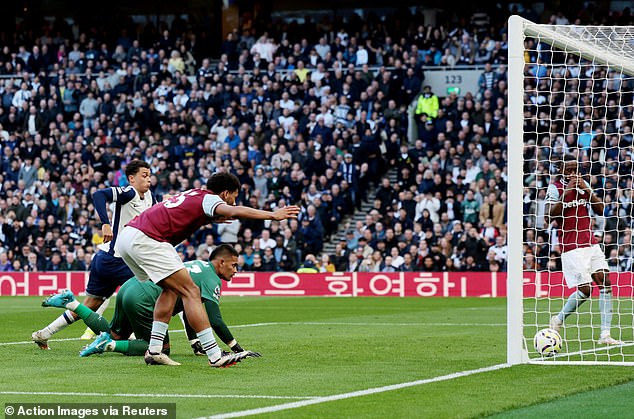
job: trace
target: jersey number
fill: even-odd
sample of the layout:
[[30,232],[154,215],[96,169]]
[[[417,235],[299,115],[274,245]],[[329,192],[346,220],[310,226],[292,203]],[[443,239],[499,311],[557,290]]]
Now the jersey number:
[[195,191],[187,191],[189,192],[184,192],[175,196],[170,198],[170,199],[163,203],[163,205],[167,208],[174,208],[180,206],[185,200],[187,196],[194,196],[199,194],[199,192]]
[[190,273],[195,273],[197,274],[202,273],[202,270],[200,266],[198,265],[190,265],[192,266],[188,266],[187,269]]

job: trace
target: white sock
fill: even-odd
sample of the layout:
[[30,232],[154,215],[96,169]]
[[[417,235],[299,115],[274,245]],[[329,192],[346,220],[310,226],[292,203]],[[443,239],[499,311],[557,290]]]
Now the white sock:
[[108,298],[103,301],[101,305],[96,311],[99,315],[103,315],[103,314],[108,307],[109,305],[110,298]]
[[74,322],[75,322],[75,318],[72,316],[70,311],[65,311],[62,315],[57,318],[42,330],[42,333],[46,339],[50,338],[54,334],[62,330]]
[[601,327],[602,335],[610,335],[610,331],[612,322],[613,311],[612,306],[612,295],[611,288],[605,289],[605,288],[600,290],[599,295],[599,304],[601,320]]
[[72,311],[76,310],[79,305],[80,305],[79,301],[75,300],[74,300],[66,304],[66,308],[71,311]]
[[202,346],[211,362],[217,361],[221,356],[221,351],[214,337],[211,327],[210,327],[197,333],[197,335],[200,341]]
[[152,353],[161,353],[163,346],[164,339],[168,329],[168,324],[163,322],[157,321],[153,321],[152,325],[152,329],[150,339],[148,350]]
[[178,317],[180,318],[181,322],[182,323],[184,328],[186,329],[187,328],[184,318],[184,312],[182,311],[178,313]]

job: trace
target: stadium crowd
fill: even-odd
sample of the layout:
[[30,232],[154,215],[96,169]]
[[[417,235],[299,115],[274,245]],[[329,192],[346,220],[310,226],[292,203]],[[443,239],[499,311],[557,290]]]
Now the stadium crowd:
[[[236,221],[207,227],[179,247],[184,260],[206,258],[216,243],[233,243],[240,252],[240,269],[257,271],[296,270],[305,263],[322,271],[400,271],[505,270],[506,257],[506,17],[479,12],[435,27],[422,25],[422,15],[402,12],[395,17],[370,15],[363,20],[354,14],[347,20],[313,22],[249,21],[226,35],[217,57],[212,58],[198,34],[179,18],[169,26],[123,27],[114,39],[88,28],[57,21],[38,31],[20,30],[0,51],[0,157],[3,165],[0,183],[0,271],[86,270],[102,239],[91,196],[99,188],[126,186],[125,165],[133,159],[143,159],[151,165],[152,191],[158,198],[203,185],[212,172],[226,170],[236,174],[243,184],[238,203],[266,209],[297,202],[304,208],[298,220],[279,222]],[[479,91],[439,96],[425,86],[424,66],[484,64]],[[338,242],[334,254],[322,254],[323,242],[335,234],[343,217],[359,210],[366,199],[374,204],[363,222],[348,226],[345,239]],[[416,140],[408,142],[408,106],[415,106]],[[391,182],[387,172],[397,172],[397,182]],[[376,197],[367,194],[374,187]]]
[[[561,245],[558,226],[549,222],[545,212],[548,186],[560,172],[565,155],[574,155],[577,159],[584,179],[604,204],[603,213],[591,213],[594,219],[591,227],[596,241],[601,244],[610,270],[614,272],[634,272],[632,238],[634,207],[632,197],[632,183],[634,176],[633,157],[634,79],[620,70],[579,58],[573,54],[567,54],[529,39],[526,43],[527,50],[524,105],[526,117],[524,123],[524,170],[525,176],[524,201],[524,268],[528,270],[561,270]],[[617,23],[630,26],[634,21],[627,8]],[[611,48],[624,48],[623,54],[631,53],[631,42],[625,39],[622,44],[613,44]],[[594,28],[586,34],[601,39],[601,28]]]

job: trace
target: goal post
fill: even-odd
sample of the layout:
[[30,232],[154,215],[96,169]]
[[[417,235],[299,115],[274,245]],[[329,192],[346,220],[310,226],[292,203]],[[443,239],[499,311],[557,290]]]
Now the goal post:
[[[548,25],[534,23],[517,15],[508,19],[508,173],[507,363],[513,363],[634,365],[634,297],[634,249],[631,235],[634,215],[632,125],[634,106],[634,27],[609,26]],[[584,199],[575,200],[573,204],[586,206],[591,219],[587,237],[595,236],[608,263],[611,295],[607,290],[599,294],[599,288],[593,284],[591,296],[575,309],[562,311],[569,297],[577,289],[568,287],[562,272],[561,255],[566,237],[563,225],[582,225],[581,221],[553,223],[545,215],[547,190],[556,179],[564,155],[575,155],[585,180],[604,206],[603,213],[595,215]],[[538,330],[549,327],[550,318],[561,311],[564,319],[560,332],[564,342],[561,352],[551,358],[543,358],[533,349],[532,338]],[[606,330],[621,344],[603,345]]]

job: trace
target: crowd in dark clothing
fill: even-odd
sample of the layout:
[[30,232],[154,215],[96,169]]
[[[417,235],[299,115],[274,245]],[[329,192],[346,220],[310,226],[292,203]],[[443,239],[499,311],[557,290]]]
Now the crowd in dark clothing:
[[[220,241],[237,245],[241,253],[241,270],[294,270],[307,258],[314,258],[322,270],[485,270],[506,268],[506,18],[482,13],[436,26],[417,24],[420,15],[401,12],[384,20],[373,14],[364,19],[298,24],[274,21],[247,23],[228,34],[213,57],[184,21],[137,31],[122,27],[116,38],[58,21],[38,31],[22,31],[0,51],[0,152],[2,171],[0,182],[0,270],[87,270],[101,237],[91,194],[99,188],[128,185],[123,168],[133,158],[143,159],[151,165],[153,193],[159,198],[203,185],[212,173],[225,170],[237,174],[243,185],[237,202],[266,210],[297,202],[304,208],[298,220],[287,222],[236,221],[231,225],[209,226],[178,247],[184,260],[202,258]],[[487,64],[480,91],[439,97],[437,114],[417,114],[418,139],[408,140],[408,108],[414,104],[425,83],[425,65]],[[374,186],[377,191],[365,223],[349,226],[334,255],[321,255],[324,241],[335,235],[343,218],[359,210]],[[393,184],[386,174],[395,169],[398,180]]]

